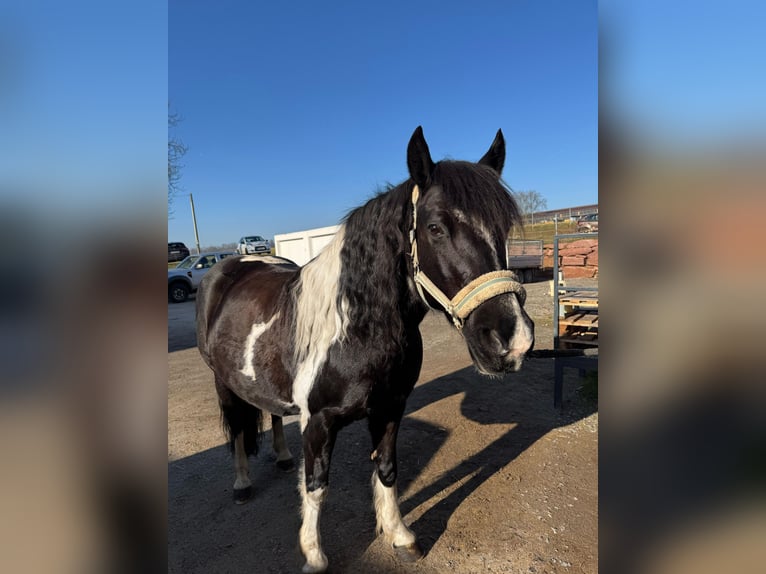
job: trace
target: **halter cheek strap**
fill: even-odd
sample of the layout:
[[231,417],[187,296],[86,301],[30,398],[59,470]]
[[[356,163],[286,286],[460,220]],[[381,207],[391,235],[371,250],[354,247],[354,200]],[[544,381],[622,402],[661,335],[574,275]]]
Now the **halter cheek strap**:
[[428,303],[424,290],[435,299],[450,316],[458,330],[461,330],[466,319],[479,305],[496,296],[507,293],[515,293],[519,298],[522,306],[526,298],[526,292],[514,273],[507,270],[499,270],[486,273],[474,279],[465,286],[451,299],[428,278],[426,274],[420,269],[417,248],[416,234],[417,224],[417,202],[419,198],[419,187],[415,185],[412,192],[413,222],[409,235],[414,274],[414,281],[417,291],[427,306],[434,308]]

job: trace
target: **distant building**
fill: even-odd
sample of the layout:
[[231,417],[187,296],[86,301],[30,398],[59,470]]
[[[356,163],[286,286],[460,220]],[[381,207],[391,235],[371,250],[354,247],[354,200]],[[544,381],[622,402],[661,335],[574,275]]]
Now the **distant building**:
[[577,220],[580,216],[592,213],[598,213],[598,204],[592,204],[590,205],[586,205],[536,212],[530,218],[532,222],[539,223],[549,221],[556,219],[559,221],[569,220]]

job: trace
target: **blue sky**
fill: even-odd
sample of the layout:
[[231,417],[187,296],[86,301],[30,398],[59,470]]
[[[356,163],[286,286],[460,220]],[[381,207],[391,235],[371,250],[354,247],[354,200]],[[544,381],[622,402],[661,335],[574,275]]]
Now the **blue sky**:
[[193,193],[202,246],[236,241],[241,235],[257,233],[267,236],[337,223],[348,210],[368,200],[378,185],[406,180],[406,145],[415,126],[422,125],[434,158],[479,159],[501,127],[508,143],[504,180],[515,190],[537,189],[551,209],[597,202],[597,11],[595,2],[544,1],[484,2],[394,2],[275,3],[236,1],[221,3],[173,0],[169,2],[168,87],[171,109],[184,118],[174,133],[188,146],[181,183],[185,194],[176,199],[174,216],[168,223],[168,240],[195,244],[187,193]]
[[[57,218],[72,216],[77,224],[120,220],[129,209],[162,235],[165,224],[167,103],[186,118],[177,133],[190,145],[182,185],[195,195],[203,244],[234,241],[244,233],[277,233],[335,223],[351,208],[363,202],[379,184],[406,179],[405,146],[415,126],[422,124],[435,157],[479,158],[500,126],[509,142],[505,178],[514,189],[537,189],[553,208],[596,201],[596,7],[592,1],[461,3],[450,9],[445,2],[394,4],[353,3],[347,10],[304,3],[282,8],[263,2],[200,3],[189,0],[119,2],[31,0],[1,5],[0,15],[0,196]],[[766,76],[762,72],[764,6],[754,1],[684,2],[602,0],[597,8],[609,65],[602,71],[608,104],[625,125],[685,150],[766,133]],[[187,197],[179,197],[168,238],[194,243]]]

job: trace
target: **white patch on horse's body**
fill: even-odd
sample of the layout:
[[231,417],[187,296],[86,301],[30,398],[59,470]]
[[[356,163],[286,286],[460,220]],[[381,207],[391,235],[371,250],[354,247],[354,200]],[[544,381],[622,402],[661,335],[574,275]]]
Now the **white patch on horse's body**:
[[293,384],[293,401],[301,408],[301,428],[304,429],[310,415],[308,408],[308,396],[316,378],[326,360],[328,351],[332,344],[343,340],[348,323],[348,302],[344,299],[338,308],[338,296],[341,267],[341,250],[343,246],[345,226],[341,226],[333,239],[317,257],[302,268],[297,287],[295,345],[296,373]]
[[256,379],[255,366],[254,368],[255,345],[258,339],[264,332],[268,330],[279,315],[278,311],[267,323],[254,323],[248,336],[245,342],[244,357],[244,364],[240,372],[254,380]]
[[238,260],[242,263],[253,262],[261,262],[276,265],[285,265],[290,263],[284,259],[277,257],[269,255],[244,255]]
[[395,484],[390,487],[383,485],[379,478],[377,471],[374,471],[372,476],[374,505],[378,532],[383,534],[385,540],[391,544],[398,547],[411,545],[416,541],[416,535],[403,523],[398,503],[397,489]]

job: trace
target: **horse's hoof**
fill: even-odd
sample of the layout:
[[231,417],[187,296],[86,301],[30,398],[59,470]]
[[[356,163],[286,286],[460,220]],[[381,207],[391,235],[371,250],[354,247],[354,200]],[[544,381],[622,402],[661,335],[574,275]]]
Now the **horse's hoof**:
[[404,546],[394,546],[394,549],[398,558],[404,562],[415,562],[421,559],[425,555],[417,542],[414,542]]
[[252,496],[252,486],[247,486],[247,487],[233,490],[233,499],[235,503],[239,505],[244,504],[249,501]]
[[305,563],[302,569],[302,574],[323,574],[327,572],[328,568],[328,563],[325,557],[323,560],[319,560],[316,564],[311,564],[308,562]]
[[288,473],[286,472],[291,472],[295,470],[295,463],[293,459],[289,459],[283,460],[278,460],[276,463],[277,468],[282,471]]

